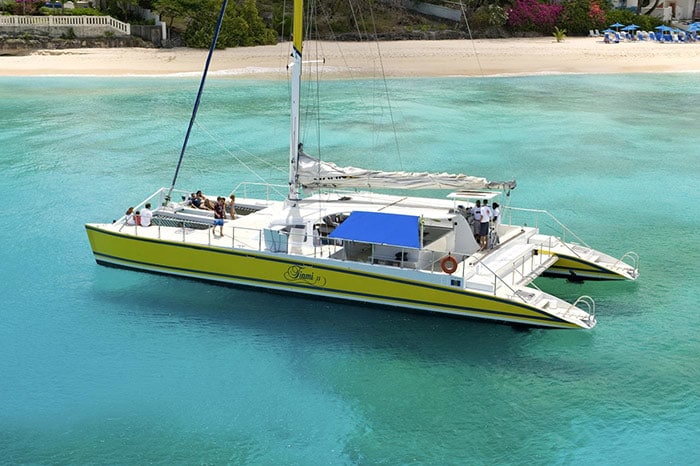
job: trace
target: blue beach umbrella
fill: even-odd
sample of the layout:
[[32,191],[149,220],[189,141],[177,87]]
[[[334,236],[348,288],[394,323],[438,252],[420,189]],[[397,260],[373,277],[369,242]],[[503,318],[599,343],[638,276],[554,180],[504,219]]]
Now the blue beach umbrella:
[[655,29],[659,30],[663,32],[668,32],[673,30],[673,28],[665,25],[660,25],[662,26],[657,26]]
[[611,25],[610,24],[610,28],[616,28],[616,30],[621,27],[623,27],[626,25],[619,23],[615,23]]

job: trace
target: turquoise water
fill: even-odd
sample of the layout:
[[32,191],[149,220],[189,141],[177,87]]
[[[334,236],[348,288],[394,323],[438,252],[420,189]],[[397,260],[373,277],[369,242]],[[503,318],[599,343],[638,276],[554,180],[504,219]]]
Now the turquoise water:
[[[700,75],[693,74],[390,80],[391,107],[378,98],[383,85],[364,82],[334,82],[321,84],[320,135],[313,124],[303,130],[307,149],[339,163],[380,168],[464,172],[496,179],[518,179],[512,205],[548,209],[593,246],[618,256],[632,249],[641,256],[641,278],[635,283],[587,283],[582,286],[541,278],[538,285],[569,300],[586,293],[596,298],[599,324],[593,331],[514,330],[508,326],[319,301],[100,267],[94,263],[83,227],[84,222],[109,221],[171,180],[197,86],[197,80],[154,78],[0,78],[0,186],[4,194],[2,239],[3,301],[0,317],[0,462],[11,464],[162,463],[197,464],[700,464],[700,284],[699,133]],[[258,179],[240,161],[264,177],[284,183],[287,154],[287,88],[284,82],[213,80],[209,85],[178,185],[214,194],[230,192],[239,182]]]

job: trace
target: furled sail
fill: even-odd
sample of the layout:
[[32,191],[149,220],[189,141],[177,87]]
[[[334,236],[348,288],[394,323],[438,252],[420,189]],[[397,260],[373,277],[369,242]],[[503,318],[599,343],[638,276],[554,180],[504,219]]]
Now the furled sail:
[[484,178],[459,174],[437,173],[423,173],[396,171],[392,172],[371,170],[353,167],[338,167],[335,163],[321,161],[302,152],[299,154],[298,183],[306,189],[333,188],[415,189],[515,189],[516,181],[490,181]]

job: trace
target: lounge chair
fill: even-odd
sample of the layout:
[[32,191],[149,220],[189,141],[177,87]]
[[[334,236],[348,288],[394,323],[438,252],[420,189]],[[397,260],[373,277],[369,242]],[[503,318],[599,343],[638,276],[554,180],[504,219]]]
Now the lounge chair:
[[589,30],[589,37],[595,37],[594,30]]
[[596,37],[600,37],[601,35],[599,31],[600,30],[595,29],[594,32]]

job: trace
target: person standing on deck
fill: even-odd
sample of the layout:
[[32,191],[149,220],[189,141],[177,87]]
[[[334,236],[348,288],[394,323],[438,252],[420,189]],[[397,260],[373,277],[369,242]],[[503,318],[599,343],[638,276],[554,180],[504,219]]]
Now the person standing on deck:
[[492,215],[492,211],[488,205],[488,200],[484,200],[480,212],[481,216],[480,221],[480,240],[481,250],[487,249],[489,228],[489,223],[491,219]]
[[232,194],[230,196],[230,200],[226,202],[225,207],[226,207],[226,211],[229,215],[231,219],[235,219],[236,217],[235,202],[235,196],[236,195]]
[[213,226],[214,234],[215,235],[216,226],[220,226],[220,231],[219,235],[223,237],[223,228],[225,216],[225,198],[219,196],[214,206],[214,222]]
[[477,242],[481,241],[480,240],[480,228],[481,214],[480,212],[481,208],[481,204],[480,200],[476,200],[476,205],[472,208],[473,222],[473,230],[474,236]]

